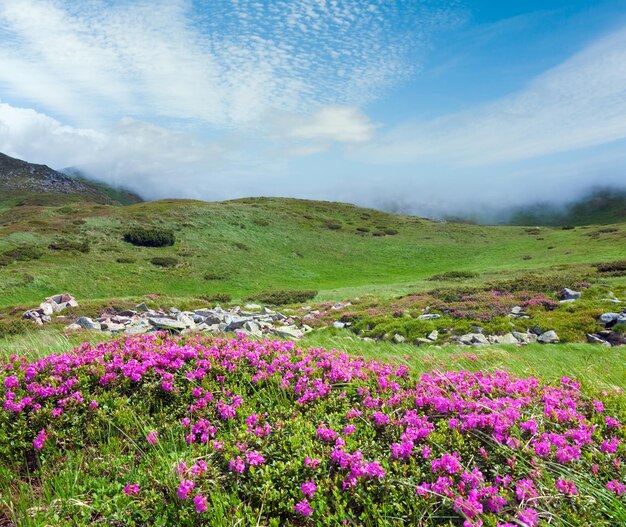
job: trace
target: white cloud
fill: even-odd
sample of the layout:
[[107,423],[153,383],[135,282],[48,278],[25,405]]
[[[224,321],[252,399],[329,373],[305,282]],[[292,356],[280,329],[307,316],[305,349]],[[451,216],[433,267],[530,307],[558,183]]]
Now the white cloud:
[[270,111],[304,114],[326,105],[363,105],[419,67],[416,55],[432,32],[456,20],[449,10],[407,0],[390,3],[377,0],[278,0],[267,3],[250,0],[214,0],[206,6],[184,0],[86,0],[79,2],[68,0],[0,0],[0,91],[5,99],[22,105],[33,104],[45,112],[80,125],[99,126],[129,115],[149,121],[156,117],[196,121],[207,127],[226,128],[254,125]]
[[373,137],[376,126],[372,124],[366,116],[354,107],[346,107],[328,106],[320,109],[308,118],[299,119],[287,132],[287,136],[297,139],[330,140],[345,143],[360,143],[369,141]]
[[590,45],[563,63],[532,80],[524,89],[494,102],[465,111],[448,115],[425,122],[414,122],[396,128],[381,136],[375,145],[369,145],[363,155],[367,159],[385,163],[426,163],[439,162],[456,166],[477,166],[518,161],[594,146],[626,138],[626,28],[622,28]]

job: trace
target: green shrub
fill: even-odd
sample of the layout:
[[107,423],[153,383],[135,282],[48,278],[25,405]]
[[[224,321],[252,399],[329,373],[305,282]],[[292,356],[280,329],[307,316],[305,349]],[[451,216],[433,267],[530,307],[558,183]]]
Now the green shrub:
[[327,222],[324,224],[325,228],[326,228],[330,230],[340,230],[342,227],[342,225],[338,223],[334,222]]
[[51,243],[48,247],[50,250],[59,251],[75,251],[83,253],[88,253],[90,250],[90,245],[88,239],[84,239],[84,240],[80,242],[64,239],[58,239]]
[[617,333],[621,335],[626,335],[626,323],[620,323],[613,326],[612,330]]
[[27,261],[39,259],[43,254],[43,250],[36,246],[18,246],[18,247],[8,250],[0,254],[0,267],[8,265],[15,261]]
[[390,229],[385,229],[384,232],[387,235],[396,235],[400,232],[398,230],[389,228]]
[[429,278],[430,281],[460,280],[474,278],[478,276],[478,273],[473,272],[469,271],[450,271],[434,275]]
[[364,233],[366,233],[370,232],[370,228],[366,227],[358,227],[357,226],[356,231]]
[[158,228],[154,228],[134,227],[126,232],[123,236],[123,240],[136,246],[151,247],[164,247],[174,245],[175,241],[174,233],[171,230]]
[[383,231],[375,231],[371,234],[376,237],[381,237],[385,236],[385,232]]
[[563,227],[562,225],[562,230],[574,230],[575,228],[575,226],[571,225],[564,225]]
[[275,305],[279,305],[301,303],[311,300],[316,296],[318,292],[314,290],[276,290],[257,293],[246,298],[243,300],[261,302],[266,304]]
[[7,319],[5,320],[0,320],[0,338],[13,335],[19,335],[24,334],[32,330],[36,327],[33,323],[26,320],[20,319]]
[[528,273],[516,279],[497,281],[491,282],[486,285],[490,288],[513,292],[518,291],[527,291],[544,292],[549,293],[558,291],[566,287],[571,287],[576,283],[588,281],[590,277],[588,273],[578,272],[580,273],[568,273],[544,275],[531,273]]
[[595,264],[596,269],[601,273],[605,273],[622,272],[626,271],[626,260],[617,260],[619,261],[603,262]]
[[121,258],[117,258],[116,261],[118,263],[124,264],[133,263],[136,261],[134,258],[126,257],[119,257]]
[[225,293],[213,293],[215,294],[200,295],[201,299],[210,303],[227,303],[231,302],[232,298],[231,294]]
[[165,267],[167,268],[176,266],[179,262],[177,258],[173,257],[153,257],[150,261],[153,265],[161,267]]
[[253,223],[256,225],[265,227],[270,225],[270,223],[269,221],[265,219],[260,219],[258,218],[253,220]]
[[207,273],[203,276],[204,280],[209,281],[215,281],[224,280],[228,278],[228,276],[224,274],[215,273],[213,272],[209,272],[211,273]]

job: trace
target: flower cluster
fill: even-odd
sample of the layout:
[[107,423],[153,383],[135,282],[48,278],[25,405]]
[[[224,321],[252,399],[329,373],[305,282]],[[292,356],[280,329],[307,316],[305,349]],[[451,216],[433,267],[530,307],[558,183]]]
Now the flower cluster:
[[[166,451],[175,442],[172,452],[180,453],[180,445],[186,445],[185,457],[172,469],[175,485],[164,496],[175,496],[175,505],[203,515],[210,513],[206,498],[217,483],[254,511],[254,517],[280,517],[288,521],[325,521],[318,514],[344,515],[357,521],[363,515],[398,518],[408,524],[431,516],[433,526],[438,515],[456,518],[467,526],[494,525],[538,525],[541,518],[559,515],[574,524],[579,514],[594,514],[597,522],[611,523],[611,512],[625,506],[625,429],[609,398],[589,398],[576,381],[565,377],[552,386],[534,378],[516,378],[506,372],[433,371],[416,378],[406,367],[372,361],[331,350],[298,350],[292,342],[212,339],[155,334],[93,345],[85,344],[71,352],[31,361],[14,356],[1,368],[0,389],[4,414],[0,420],[0,450],[25,449],[32,454],[45,449],[47,459],[68,446],[68,434],[76,434],[76,424],[104,417],[114,419],[110,406],[115,395],[133,400],[151,426],[128,444],[141,446],[146,457]],[[124,492],[128,499],[139,500],[150,483],[148,475],[138,482],[126,482]],[[24,429],[30,444],[23,446]],[[603,499],[605,506],[589,506]]]

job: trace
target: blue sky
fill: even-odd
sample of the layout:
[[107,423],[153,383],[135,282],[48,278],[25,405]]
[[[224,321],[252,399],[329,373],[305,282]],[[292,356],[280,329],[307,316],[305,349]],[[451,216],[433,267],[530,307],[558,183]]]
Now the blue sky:
[[626,0],[589,1],[285,0],[0,0],[0,152],[56,167],[76,166],[101,179],[130,187],[149,198],[172,197],[224,199],[253,195],[277,195],[346,201],[431,215],[478,211],[540,200],[564,202],[594,185],[626,184]]

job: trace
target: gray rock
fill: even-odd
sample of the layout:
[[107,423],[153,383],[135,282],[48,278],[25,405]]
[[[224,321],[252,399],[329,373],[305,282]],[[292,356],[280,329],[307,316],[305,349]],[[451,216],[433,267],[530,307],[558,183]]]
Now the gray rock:
[[147,305],[143,302],[135,306],[135,309],[136,311],[145,313],[151,310],[146,306]]
[[279,336],[289,338],[294,338],[298,339],[304,336],[303,332],[295,327],[286,326],[273,329],[273,333]]
[[192,318],[183,313],[179,312],[176,318],[176,320],[183,323],[188,328],[192,328],[196,325]]
[[84,329],[78,324],[74,323],[65,327],[65,330],[70,331],[78,331]]
[[80,317],[76,322],[78,325],[85,329],[92,330],[99,330],[102,328],[101,327],[100,323],[94,322],[91,318],[87,317]]
[[434,330],[428,334],[427,339],[431,341],[435,341],[437,340],[439,336],[439,332],[436,330]]
[[428,314],[423,314],[418,316],[417,319],[420,320],[430,320],[442,318],[440,314],[432,313],[426,313]]
[[393,342],[399,344],[399,343],[403,343],[407,340],[406,339],[403,335],[398,334],[394,334],[393,339],[392,337]]
[[554,330],[550,330],[545,332],[544,332],[537,338],[538,342],[545,344],[559,343],[559,338],[557,334]]
[[151,317],[147,319],[151,325],[159,329],[172,330],[176,331],[180,331],[187,328],[186,324],[178,320],[162,317]]
[[128,335],[137,335],[144,334],[150,331],[150,327],[149,326],[139,325],[132,325],[134,326],[129,326],[125,328],[124,332]]
[[526,344],[533,343],[537,341],[537,337],[535,334],[531,333],[525,333],[514,331],[511,333],[518,342],[522,344]]
[[522,308],[519,306],[515,306],[511,309],[511,313],[515,315],[517,315],[521,313],[522,312]]
[[259,310],[263,307],[257,304],[249,303],[244,305],[244,308],[250,310]]
[[499,336],[495,336],[494,342],[498,344],[515,344],[515,345],[519,344],[519,342],[517,338],[511,333],[507,333],[507,334]]
[[476,333],[474,334],[473,335],[473,344],[476,345],[485,345],[489,344],[489,340],[482,334],[480,333]]
[[[51,315],[55,312],[55,308],[54,308],[52,303],[46,302],[44,302],[40,304],[39,309],[40,309],[42,314],[50,316]],[[56,306],[56,304],[53,305]]]
[[593,334],[587,334],[586,337],[588,342],[590,343],[604,345],[610,347],[611,347],[611,344],[597,335]]
[[243,330],[244,330],[250,334],[256,336],[261,336],[262,332],[260,327],[256,322],[252,321],[247,321],[243,326]]
[[415,345],[419,346],[422,345],[431,345],[434,343],[431,340],[423,338],[417,338],[415,341]]
[[581,297],[583,293],[576,291],[572,290],[568,288],[563,288],[565,289],[562,289],[558,296],[558,298],[562,301],[566,301],[575,300]]
[[346,324],[344,322],[336,321],[334,322],[333,323],[333,327],[340,329],[341,329],[345,328]]

